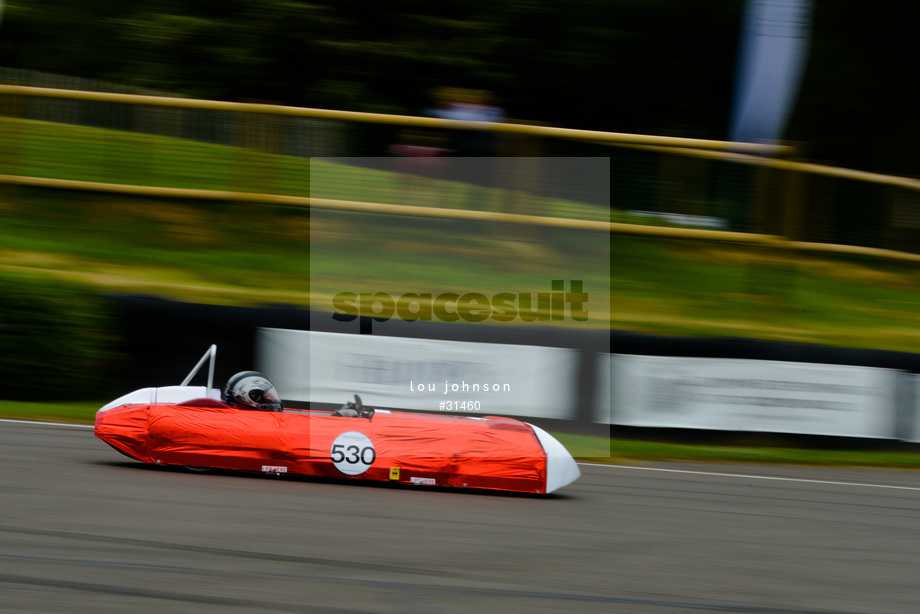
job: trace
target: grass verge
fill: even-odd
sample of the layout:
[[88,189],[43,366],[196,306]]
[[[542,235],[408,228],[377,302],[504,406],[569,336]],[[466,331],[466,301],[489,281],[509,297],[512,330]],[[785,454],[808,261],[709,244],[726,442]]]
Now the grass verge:
[[[844,256],[795,255],[770,249],[475,223],[223,202],[182,201],[0,186],[0,268],[76,281],[103,291],[149,292],[191,301],[224,304],[288,303],[332,310],[331,298],[341,291],[403,293],[479,292],[489,296],[502,292],[543,291],[551,279],[582,279],[596,304],[588,305],[592,326],[666,335],[743,337],[861,348],[915,351],[920,344],[920,271],[916,265]],[[312,173],[321,179],[320,196],[378,202],[404,202],[405,188],[397,173],[353,165],[261,153],[185,139],[0,117],[0,171],[16,174],[145,185],[308,194]],[[624,212],[575,202],[546,202],[527,212],[629,222]],[[454,182],[439,181],[440,206],[463,207],[471,190]],[[497,208],[498,190],[485,190],[477,208]]]
[[[276,207],[136,199],[24,189],[0,191],[0,269],[72,280],[105,292],[144,292],[204,303],[247,305],[284,302],[332,311],[331,297],[340,292],[385,292],[396,297],[408,292],[480,292],[488,296],[501,292],[545,291],[553,279],[583,279],[594,300],[611,299],[605,305],[589,306],[593,326],[665,335],[742,337],[859,348],[916,351],[920,344],[920,269],[915,265],[841,256],[791,258],[763,249],[560,231],[516,238],[513,228],[485,228],[469,223],[338,212],[313,213]],[[600,321],[610,311],[609,322]]]
[[0,417],[8,419],[16,419],[40,421],[63,422],[82,424],[93,424],[95,417],[95,412],[109,401],[93,402],[84,401],[76,402],[28,402],[0,400]]
[[909,451],[850,449],[845,448],[829,449],[739,445],[715,445],[628,440],[561,433],[553,433],[578,461],[617,464],[634,464],[640,462],[660,461],[779,464],[814,466],[859,467],[899,469],[920,469],[920,454]]

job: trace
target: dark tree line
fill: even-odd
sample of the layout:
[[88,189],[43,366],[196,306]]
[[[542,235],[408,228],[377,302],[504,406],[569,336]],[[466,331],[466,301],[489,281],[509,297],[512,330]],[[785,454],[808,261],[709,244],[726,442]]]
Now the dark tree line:
[[[0,27],[0,65],[104,79],[204,98],[264,101],[295,105],[417,114],[430,105],[439,87],[462,87],[487,90],[510,117],[580,128],[727,139],[743,0],[575,0],[405,1],[387,4],[378,0],[124,0],[44,1],[8,0]],[[920,136],[917,53],[908,1],[816,0],[809,65],[786,139],[805,142],[809,157],[847,166],[908,175],[919,175],[915,143]]]

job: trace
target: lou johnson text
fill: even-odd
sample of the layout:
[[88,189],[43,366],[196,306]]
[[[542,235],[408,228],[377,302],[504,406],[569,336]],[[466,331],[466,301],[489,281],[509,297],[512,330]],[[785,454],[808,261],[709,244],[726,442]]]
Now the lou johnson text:
[[415,392],[430,392],[443,391],[442,394],[447,394],[451,392],[511,392],[510,384],[484,383],[469,383],[463,380],[459,383],[452,383],[446,380],[442,383],[422,383],[416,384],[410,380],[410,391]]

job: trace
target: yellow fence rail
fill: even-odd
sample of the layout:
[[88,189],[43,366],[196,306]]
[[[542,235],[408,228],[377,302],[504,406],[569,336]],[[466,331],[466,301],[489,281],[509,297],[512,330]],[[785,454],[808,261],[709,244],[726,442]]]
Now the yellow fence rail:
[[[700,139],[616,133],[505,123],[464,122],[432,118],[191,99],[5,85],[0,85],[0,100],[7,100],[7,107],[16,107],[11,101],[21,97],[202,110],[400,126],[410,128],[436,128],[454,130],[476,130],[520,136],[558,139],[630,148],[666,155],[758,166],[785,174],[780,191],[785,191],[784,201],[797,198],[791,176],[795,174],[840,179],[879,185],[912,192],[920,192],[920,180],[841,168],[787,159],[795,153],[791,146],[728,142]],[[734,243],[807,252],[855,255],[920,263],[920,255],[898,250],[814,241],[793,240],[787,218],[775,232],[743,232],[608,222],[516,213],[391,204],[246,191],[179,188],[29,176],[0,173],[0,184],[126,194],[142,196],[234,201],[380,214],[442,218],[570,229],[617,234]],[[800,214],[786,206],[783,215],[790,218]]]
[[263,104],[96,92],[22,86],[0,85],[0,95],[25,96],[166,107],[260,114],[383,124],[395,124],[401,126],[477,130],[545,137],[588,140],[604,143],[620,143],[653,145],[771,155],[788,155],[793,151],[790,146],[731,142],[713,140],[606,132],[520,124],[449,120],[435,118],[297,107]]

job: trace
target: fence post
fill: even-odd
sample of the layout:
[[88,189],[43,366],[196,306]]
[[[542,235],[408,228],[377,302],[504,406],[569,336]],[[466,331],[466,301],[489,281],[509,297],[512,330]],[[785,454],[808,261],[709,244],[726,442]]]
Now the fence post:
[[0,97],[0,137],[0,174],[17,175],[24,174],[24,167],[22,158],[23,152],[24,109],[25,101],[24,97],[16,94],[5,94]]

